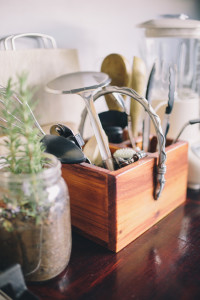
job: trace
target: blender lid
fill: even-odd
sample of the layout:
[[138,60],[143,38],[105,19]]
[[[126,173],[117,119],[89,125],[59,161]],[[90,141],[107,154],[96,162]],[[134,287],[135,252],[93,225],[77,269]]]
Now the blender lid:
[[172,37],[193,38],[200,38],[200,21],[192,19],[189,19],[188,16],[184,15],[185,14],[181,14],[179,15],[163,15],[156,19],[147,21],[138,25],[137,27],[144,28],[146,37]]

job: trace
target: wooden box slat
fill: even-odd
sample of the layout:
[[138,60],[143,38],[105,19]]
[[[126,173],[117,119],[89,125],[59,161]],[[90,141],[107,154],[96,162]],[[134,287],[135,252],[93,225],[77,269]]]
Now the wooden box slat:
[[101,240],[108,243],[108,204],[107,173],[105,172],[98,171],[97,168],[91,168],[89,164],[73,165],[63,165],[62,172],[63,172],[63,176],[67,183],[69,190],[70,195],[71,211],[72,224],[79,229],[84,232],[88,233],[92,236],[96,236]]

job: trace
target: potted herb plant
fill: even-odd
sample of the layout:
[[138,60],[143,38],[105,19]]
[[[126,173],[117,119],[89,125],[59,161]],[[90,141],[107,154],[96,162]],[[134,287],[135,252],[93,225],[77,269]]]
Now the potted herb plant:
[[46,154],[43,146],[40,141],[39,131],[34,125],[34,120],[30,113],[29,106],[31,106],[32,94],[32,90],[26,86],[26,76],[23,75],[18,77],[17,82],[13,84],[11,79],[9,80],[6,88],[0,90],[3,107],[2,109],[3,119],[7,121],[3,127],[3,133],[5,137],[4,145],[6,150],[6,155],[1,156],[0,173],[0,269],[3,269],[15,263],[20,263],[26,280],[33,281],[40,281],[47,280],[57,275],[65,268],[69,261],[71,250],[71,230],[69,196],[66,184],[61,176],[61,165],[57,158],[50,154]]

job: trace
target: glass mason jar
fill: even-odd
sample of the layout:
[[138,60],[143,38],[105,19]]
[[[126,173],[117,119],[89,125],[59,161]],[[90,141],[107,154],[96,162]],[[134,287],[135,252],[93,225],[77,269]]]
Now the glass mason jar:
[[68,264],[71,252],[71,227],[69,197],[68,189],[64,180],[61,176],[61,164],[54,155],[45,154],[47,161],[42,172],[35,174],[12,174],[1,169],[0,176],[0,269],[4,269],[15,263],[19,263],[21,267],[26,280],[31,281],[42,281],[50,279],[59,274]]

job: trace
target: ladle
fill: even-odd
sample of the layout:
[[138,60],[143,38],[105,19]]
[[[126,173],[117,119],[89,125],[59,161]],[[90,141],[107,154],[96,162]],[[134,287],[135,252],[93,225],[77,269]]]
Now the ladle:
[[96,112],[93,100],[93,95],[94,91],[107,85],[110,83],[110,79],[108,75],[104,73],[100,72],[74,72],[76,73],[71,73],[63,75],[48,83],[46,87],[46,90],[51,93],[58,94],[77,94],[81,96],[85,103],[90,119],[99,148],[101,154],[102,160],[106,168],[110,170],[114,170],[114,168],[110,150],[109,145],[103,134],[103,130],[98,116]]

